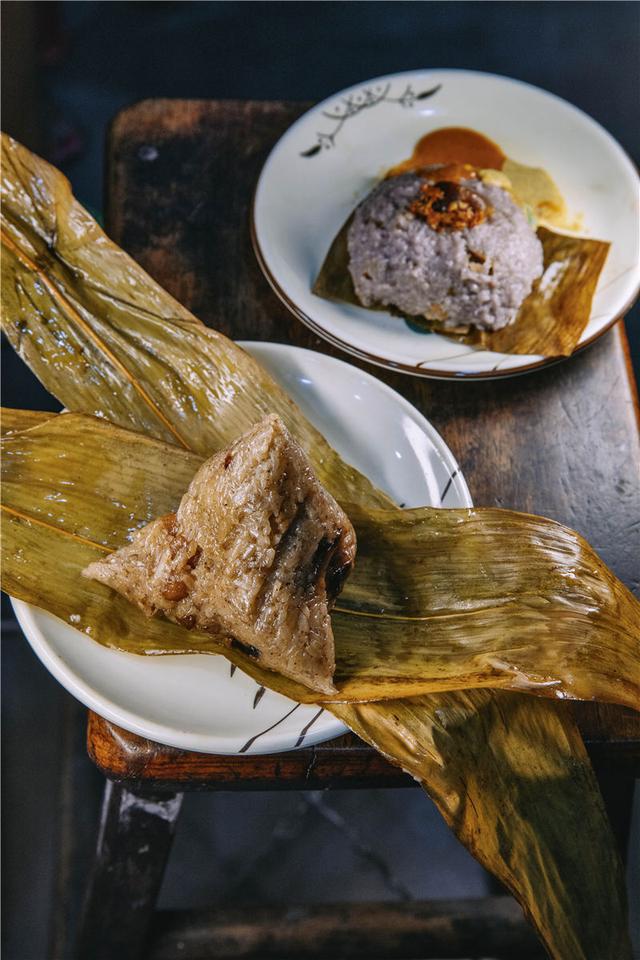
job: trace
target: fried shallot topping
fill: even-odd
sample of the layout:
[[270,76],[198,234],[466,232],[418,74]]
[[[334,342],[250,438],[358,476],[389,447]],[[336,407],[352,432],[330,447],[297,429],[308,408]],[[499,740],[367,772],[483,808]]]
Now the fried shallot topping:
[[434,183],[426,182],[420,185],[419,197],[412,201],[409,207],[410,212],[424,219],[430,228],[436,231],[470,229],[482,223],[491,212],[480,196],[467,187],[449,180],[440,180]]

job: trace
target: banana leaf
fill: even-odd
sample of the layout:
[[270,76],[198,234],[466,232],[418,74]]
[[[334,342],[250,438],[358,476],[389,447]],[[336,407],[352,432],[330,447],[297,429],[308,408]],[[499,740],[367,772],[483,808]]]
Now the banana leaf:
[[[267,411],[278,412],[308,450],[318,474],[339,500],[371,507],[387,505],[387,498],[337,457],[261,367],[228,340],[201,325],[111,242],[72,197],[65,177],[7,137],[3,141],[3,321],[11,342],[49,390],[71,409],[106,416],[114,422],[184,446],[203,456],[230,440]],[[625,935],[624,902],[616,866],[614,879],[604,867],[616,859],[610,831],[601,813],[601,801],[583,752],[571,752],[579,738],[570,715],[556,713],[553,703],[514,695],[507,699],[492,691],[432,695],[421,700],[410,716],[393,701],[366,705],[367,725],[362,722],[363,707],[346,704],[327,707],[381,749],[398,765],[407,766],[407,750],[430,752],[428,731],[452,710],[461,722],[447,724],[449,750],[429,753],[433,760],[413,771],[433,798],[454,797],[477,777],[484,784],[473,800],[477,818],[472,837],[462,817],[449,819],[457,835],[495,875],[503,876],[511,863],[513,890],[538,929],[550,955],[558,960],[622,960],[631,955]],[[505,729],[521,728],[520,740],[504,740],[492,766],[483,753],[466,753],[470,727],[482,722],[479,694],[501,711]],[[553,760],[568,773],[545,785],[551,806],[542,811],[528,801],[539,786],[536,768],[519,757]],[[525,835],[529,841],[516,865],[510,858],[514,842]],[[557,718],[558,729],[545,731],[538,719],[542,712]],[[551,829],[549,811],[553,812],[555,840],[547,844],[537,840]],[[502,842],[495,844],[496,809],[501,809]],[[572,830],[574,808],[582,811],[580,829]],[[35,530],[33,521],[17,519],[10,521]],[[279,676],[274,688],[286,693]]]
[[[330,704],[329,709],[387,757],[424,783],[449,824],[483,864],[519,897],[543,938],[558,957],[625,957],[623,878],[588,758],[576,729],[552,704],[484,690],[469,690],[462,694],[388,700],[380,704]],[[313,700],[317,695],[283,677],[260,669],[255,663],[208,634],[193,633],[163,619],[147,619],[127,601],[101,585],[84,581],[79,573],[85,564],[117,546],[150,517],[173,509],[201,459],[185,451],[86,416],[62,414],[3,442],[3,578],[10,593],[44,607],[96,640],[132,652],[222,652],[261,683],[298,700]],[[460,528],[471,511],[449,511]],[[603,879],[615,900],[602,902]],[[523,878],[527,878],[530,898],[522,894]],[[598,905],[585,917],[582,904]],[[517,523],[521,515],[503,512]]]
[[[369,510],[353,505],[348,508],[358,536],[358,561],[332,616],[336,651],[335,697],[300,689],[296,699],[351,702],[413,696],[419,693],[490,686],[515,689],[552,697],[608,700],[636,708],[640,703],[640,604],[575,533],[550,520],[495,508],[462,509]],[[56,612],[107,645],[135,653],[222,652],[223,639],[153,619],[149,621],[107,587],[81,579],[80,552],[75,564],[67,554],[72,538],[79,537],[85,550],[95,543],[96,555],[122,547],[137,528],[176,508],[201,461],[198,456],[92,417],[64,414],[2,442],[3,507],[12,521],[5,535],[4,575],[13,593]],[[30,555],[34,536],[47,536],[28,590],[22,565],[11,558]],[[60,564],[55,541],[64,538],[65,562]],[[247,671],[252,661],[239,655],[235,661]],[[27,527],[30,520],[39,526],[35,533]]]
[[[470,330],[463,332],[448,330],[438,321],[415,316],[403,318],[413,327],[437,333],[465,344],[500,353],[511,354],[538,355],[548,357],[567,356],[573,353],[589,320],[592,302],[599,276],[604,265],[610,244],[605,242],[567,234],[559,234],[541,225],[536,232],[543,248],[544,272],[520,307],[515,321],[499,331]],[[353,214],[347,220],[333,241],[313,286],[313,293],[325,299],[361,306],[354,288],[348,268],[349,258],[347,238]],[[394,309],[379,304],[375,309],[398,314],[399,319],[404,316]]]

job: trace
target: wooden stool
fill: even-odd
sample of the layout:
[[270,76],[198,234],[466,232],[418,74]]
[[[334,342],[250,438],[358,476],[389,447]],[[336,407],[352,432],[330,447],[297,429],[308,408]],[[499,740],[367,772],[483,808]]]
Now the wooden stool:
[[[257,266],[250,243],[249,208],[258,173],[272,144],[307,105],[266,102],[149,100],[121,113],[112,126],[108,145],[107,222],[109,233],[175,296],[204,321],[234,338],[282,341],[336,354],[298,322],[276,298]],[[465,383],[423,380],[376,369],[375,374],[405,396],[433,422],[455,454],[477,504],[509,507],[550,516],[580,531],[626,584],[637,587],[640,448],[636,395],[623,326],[619,323],[601,340],[569,361],[517,379]],[[166,748],[126,733],[94,715],[89,715],[88,752],[108,780],[96,862],[78,947],[78,960],[130,960],[142,952],[184,790],[216,790],[394,786],[413,783],[352,735],[312,748],[275,756],[214,757]],[[454,957],[477,952],[508,959],[541,957],[540,948],[510,897],[465,903],[357,905],[307,909],[291,914],[281,910],[222,911],[205,916],[163,917],[152,923],[147,956],[156,960],[184,957],[353,957]],[[626,847],[633,776],[640,772],[640,717],[609,705],[567,704],[576,714],[599,778],[621,849]]]
[[[390,903],[224,909],[207,911],[153,913],[185,790],[310,789],[417,786],[413,781],[352,734],[315,747],[272,756],[217,756],[188,752],[160,745],[127,732],[90,713],[87,740],[89,756],[107,778],[95,866],[89,886],[77,951],[78,960],[169,960],[182,956],[194,960],[234,958],[336,957],[391,958],[461,957],[479,951],[495,958],[543,958],[543,952],[514,901],[505,895],[476,900],[402,904]],[[623,851],[627,846],[634,773],[640,773],[640,720],[630,711],[622,711],[615,741],[599,741],[597,709],[580,703],[577,710],[588,748],[604,789],[613,826]]]

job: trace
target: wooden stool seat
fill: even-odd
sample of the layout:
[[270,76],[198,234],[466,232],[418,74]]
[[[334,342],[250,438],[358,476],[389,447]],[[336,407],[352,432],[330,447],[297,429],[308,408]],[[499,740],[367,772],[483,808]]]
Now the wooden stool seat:
[[[153,789],[157,791],[260,789],[308,789],[416,786],[415,781],[354,735],[349,734],[315,746],[273,755],[225,756],[186,751],[159,744],[126,731],[91,711],[88,718],[87,747],[89,756],[106,777],[131,789]],[[598,704],[574,703],[565,706],[575,714],[594,766],[606,765],[616,768],[621,775],[640,776],[640,714],[627,709]]]
[[[274,755],[218,756],[181,750],[138,737],[90,711],[87,735],[88,754],[107,779],[99,844],[77,949],[78,960],[91,956],[97,960],[172,960],[180,955],[195,960],[232,958],[339,957],[455,957],[470,953],[482,942],[484,954],[503,959],[543,960],[544,954],[514,901],[500,895],[480,900],[409,904],[344,904],[289,908],[282,907],[153,913],[185,791],[311,789],[416,786],[415,782],[352,734],[309,748]],[[565,704],[575,712],[601,784],[614,829],[623,854],[626,848],[634,777],[640,775],[640,715],[595,704]],[[605,718],[609,732],[603,740]]]
[[[88,754],[108,779],[97,854],[77,950],[78,960],[135,960],[143,955],[156,960],[237,957],[456,957],[478,951],[499,958],[541,958],[542,951],[511,898],[502,897],[462,904],[363,905],[267,910],[230,910],[151,920],[183,793],[187,790],[304,789],[412,785],[412,781],[351,734],[321,745],[274,756],[212,756],[166,747],[126,732],[91,712],[88,729]],[[257,265],[250,244],[249,207],[258,173],[272,144],[307,105],[290,103],[148,100],[121,113],[112,126],[108,148],[107,229],[156,279],[200,318],[233,338],[288,342],[339,355],[299,323],[274,296]],[[376,369],[375,374],[405,396],[431,420],[453,450],[477,504],[509,507],[550,516],[580,531],[628,586],[637,585],[640,448],[636,394],[621,322],[594,345],[569,361],[517,379],[468,383],[428,381]],[[640,774],[640,715],[608,704],[564,704],[574,712],[590,752],[621,848],[625,848],[634,775]]]

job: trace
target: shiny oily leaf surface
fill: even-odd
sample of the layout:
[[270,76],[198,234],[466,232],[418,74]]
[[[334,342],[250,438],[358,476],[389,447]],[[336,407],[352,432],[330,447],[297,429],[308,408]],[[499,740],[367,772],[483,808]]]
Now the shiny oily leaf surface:
[[413,699],[332,707],[332,711],[374,747],[421,782],[450,826],[475,857],[508,887],[520,901],[551,956],[557,960],[628,960],[631,956],[624,906],[624,875],[610,837],[609,823],[581,737],[566,715],[566,706],[510,693],[471,690],[464,693],[431,695]]
[[[103,411],[117,422],[163,438],[166,428],[148,405],[149,389],[167,421],[181,423],[185,407],[190,429],[187,437],[169,436],[204,456],[231,439],[268,409],[277,410],[304,444],[317,438],[293,403],[289,408],[272,380],[228,340],[207,330],[163,291],[138,266],[112,244],[71,196],[67,180],[49,165],[12,141],[4,141],[3,149],[11,149],[11,162],[3,165],[6,217],[2,236],[19,248],[11,258],[3,257],[4,318],[11,341],[46,386],[70,408],[93,413]],[[542,933],[547,951],[558,960],[575,960],[566,950],[568,929],[583,945],[580,957],[625,960],[630,951],[616,947],[624,941],[622,894],[600,871],[587,875],[591,860],[582,854],[581,837],[570,832],[571,795],[557,807],[558,846],[533,848],[514,871],[515,893]],[[496,875],[502,875],[510,839],[537,827],[525,795],[530,772],[518,766],[518,745],[505,740],[499,779],[487,774],[482,795],[475,800],[478,827],[472,841],[459,820],[451,821],[458,836]],[[464,749],[467,733],[463,725],[449,727],[452,750],[439,756],[434,752],[435,768],[425,763],[418,774],[425,789],[454,795],[464,780],[480,774],[486,761],[482,754],[469,758]],[[422,698],[413,720],[385,702],[367,705],[369,734],[394,720],[397,739],[388,743],[389,759],[402,766],[405,762],[404,745],[421,736],[435,720],[440,696]],[[338,498],[372,507],[387,500],[359,475],[332,458],[324,440],[309,451],[318,474]],[[540,874],[564,871],[567,858],[575,851],[577,864],[571,876],[584,884],[569,904],[555,897],[543,905]],[[592,781],[585,784],[583,802],[593,828],[589,840],[615,854],[609,827],[596,819],[602,801]],[[516,704],[519,713],[553,709],[553,703],[516,696],[500,705],[508,727]],[[112,360],[103,338],[128,345],[140,362],[138,372]],[[530,723],[528,741],[532,751],[556,755],[562,745],[541,737],[535,723]],[[355,730],[360,722],[355,705],[327,705]],[[201,387],[195,412],[176,383],[189,382],[191,375]],[[504,809],[505,843],[495,849],[493,819],[497,807]],[[446,701],[474,713],[474,694],[449,693]],[[44,243],[56,269],[52,272],[46,257],[37,265],[28,251]],[[592,929],[604,914],[611,949],[602,953],[602,928]],[[76,301],[80,324],[73,309],[69,311],[57,283]],[[577,736],[572,718],[564,716],[561,725],[566,736]],[[270,675],[272,688],[288,694],[283,678]],[[145,380],[167,368],[167,378]],[[150,328],[135,321],[150,318]],[[549,923],[540,922],[543,909]],[[499,694],[484,692],[490,700]]]
[[[116,427],[103,420],[76,414],[62,414],[30,428],[31,417],[24,418],[26,429],[2,441],[2,586],[10,595],[42,607],[104,645],[140,655],[197,653],[222,653],[261,682],[295,699],[315,702],[313,691],[263,670],[239,652],[226,648],[222,637],[185,629],[162,618],[147,618],[136,607],[110,589],[80,575],[86,565],[123,545],[140,526],[176,508],[202,458],[179,448]],[[22,418],[13,415],[15,424]]]
[[640,710],[640,603],[599,558],[586,541],[572,530],[545,518],[494,508],[457,509],[371,510],[345,504],[359,537],[357,563],[333,614],[337,661],[336,683],[342,699],[359,700],[480,686],[527,690],[543,696],[613,701]]
[[[640,703],[637,668],[640,657],[640,604],[605,567],[582,538],[558,524],[536,517],[498,509],[446,510],[370,511],[353,506],[350,511],[359,542],[357,563],[332,617],[336,646],[338,700],[356,701],[413,695],[424,692],[486,686],[521,689],[547,696],[610,700],[637,707]],[[56,561],[52,536],[81,538],[106,551],[120,548],[142,525],[176,508],[201,461],[197,456],[95,418],[66,414],[12,437],[3,443],[3,502],[8,515],[53,527],[46,546],[51,555],[40,557],[33,589],[48,590],[51,597],[32,600],[43,607],[74,601],[65,614],[100,642],[136,653],[220,651],[220,638],[178,627],[161,618],[148,620],[138,613],[129,626],[123,623],[121,597],[113,628],[101,608],[99,628],[93,607],[84,612],[83,592],[107,599],[111,590],[80,578],[81,567],[76,568],[77,583],[54,584]],[[12,571],[11,534],[7,535],[6,573]],[[44,564],[53,568],[43,587],[41,573]],[[316,701],[320,695],[303,690],[302,698]]]
[[56,416],[56,413],[16,409],[3,407],[1,411],[0,416],[0,435],[3,439],[17,433],[39,425]]
[[[421,317],[406,317],[412,324],[467,344],[500,353],[547,356],[568,356],[574,351],[587,324],[598,279],[608,252],[609,244],[598,240],[556,233],[545,227],[539,227],[537,233],[543,247],[544,273],[535,283],[531,293],[522,304],[513,323],[498,331],[471,330],[462,334],[444,329],[441,323]],[[341,229],[332,244],[313,287],[313,292],[327,300],[342,301],[361,307],[348,268],[349,259],[347,237],[353,214]],[[371,309],[391,310],[386,305]]]
[[3,328],[11,343],[48,390],[70,410],[102,416],[119,425],[144,432],[205,456],[230,442],[269,412],[278,413],[309,454],[319,478],[329,489],[358,500],[366,489],[368,500],[385,506],[390,500],[338,456],[314,427],[300,414],[292,400],[253,358],[221,334],[203,325],[147,275],[137,263],[108,239],[97,223],[73,198],[68,181],[58,171],[6,135],[2,134],[1,216]]
[[[574,723],[547,702],[480,690],[366,704],[330,704],[326,707],[381,752],[423,784],[454,831],[478,859],[515,892],[554,958],[628,957],[621,871],[593,774]],[[108,423],[77,415],[62,415],[7,439],[3,445],[3,584],[12,594],[42,606],[102,643],[106,641],[132,652],[179,652],[186,637],[192,651],[204,652],[223,652],[267,687],[294,698],[308,699],[311,693],[277,674],[264,671],[207,635],[187,632],[163,619],[147,619],[128,602],[101,585],[82,580],[81,567],[121,542],[124,529],[132,531],[149,516],[175,508],[180,489],[198,466],[200,458],[170,446],[111,427]],[[139,494],[131,498],[116,485],[125,479]]]

